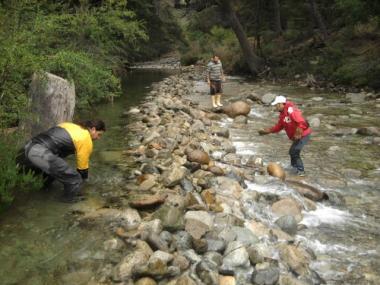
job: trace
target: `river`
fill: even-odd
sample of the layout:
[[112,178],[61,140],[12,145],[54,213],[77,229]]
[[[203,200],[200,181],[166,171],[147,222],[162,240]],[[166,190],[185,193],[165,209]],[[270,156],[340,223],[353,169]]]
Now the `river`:
[[[58,183],[53,185],[53,189],[47,193],[45,192],[30,193],[26,195],[19,195],[11,208],[0,217],[0,281],[1,285],[20,284],[71,284],[72,277],[66,274],[74,268],[80,268],[83,275],[91,276],[104,260],[103,241],[112,236],[108,231],[103,231],[98,228],[83,228],[74,220],[72,205],[59,202],[59,197],[62,193],[62,186]],[[160,81],[170,73],[159,71],[130,71],[122,82],[124,93],[120,98],[115,99],[114,103],[104,104],[91,111],[82,112],[77,116],[83,118],[90,116],[104,119],[107,125],[107,131],[100,141],[95,142],[93,157],[91,163],[90,178],[83,189],[86,196],[93,204],[102,204],[106,193],[123,183],[123,172],[115,166],[120,158],[120,153],[128,142],[128,136],[124,130],[128,120],[123,113],[131,107],[136,106],[143,100],[152,87],[152,83]]]

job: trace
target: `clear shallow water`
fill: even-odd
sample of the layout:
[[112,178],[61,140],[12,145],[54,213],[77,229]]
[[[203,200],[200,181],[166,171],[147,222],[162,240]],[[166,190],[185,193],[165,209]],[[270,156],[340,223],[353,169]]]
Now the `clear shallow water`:
[[[61,203],[57,200],[62,193],[62,187],[58,182],[49,193],[40,192],[19,196],[11,209],[0,217],[0,284],[4,285],[17,284],[29,284],[33,285],[48,284],[88,284],[75,281],[90,279],[102,263],[105,255],[103,251],[103,240],[113,237],[113,234],[101,228],[87,228],[80,226],[72,215],[73,205]],[[146,71],[133,71],[128,74],[123,83],[124,95],[112,104],[104,104],[89,112],[84,112],[78,115],[84,119],[88,116],[101,118],[105,120],[107,125],[107,131],[100,141],[95,142],[94,153],[91,161],[90,178],[83,190],[89,204],[102,206],[102,195],[123,183],[123,174],[115,166],[112,159],[105,163],[103,153],[117,152],[124,149],[127,142],[127,135],[123,127],[128,121],[122,115],[129,107],[138,105],[149,91],[153,82],[158,82],[168,75],[168,72]],[[71,276],[70,272],[76,272],[77,276]]]
[[[342,136],[336,136],[332,133],[338,129],[349,129],[368,126],[380,127],[379,106],[372,102],[360,104],[343,104],[338,94],[317,93],[304,88],[296,88],[288,86],[258,85],[244,83],[244,88],[263,94],[270,93],[285,95],[298,105],[306,116],[320,114],[321,126],[315,129],[310,142],[305,148],[302,155],[307,173],[306,182],[324,191],[333,191],[342,195],[347,203],[343,206],[333,206],[328,203],[317,203],[316,211],[304,212],[304,218],[301,223],[306,225],[307,229],[298,232],[297,240],[314,250],[318,258],[311,266],[330,284],[380,284],[380,209],[377,204],[380,199],[380,174],[372,174],[380,165],[380,146],[369,144],[366,138],[356,135],[346,134]],[[249,115],[247,127],[243,129],[233,128],[230,120],[226,120],[221,124],[229,126],[232,139],[238,154],[245,156],[262,157],[265,162],[276,161],[286,168],[290,167],[288,151],[291,143],[284,133],[261,136],[256,135],[259,129],[271,126],[277,122],[278,114],[270,107],[255,104]],[[257,191],[297,196],[294,191],[285,186],[248,183],[248,188]],[[354,169],[360,171],[360,175],[356,177],[343,169]],[[273,223],[271,215],[265,214],[261,218],[268,223]],[[239,89],[241,84],[231,82],[230,89]]]

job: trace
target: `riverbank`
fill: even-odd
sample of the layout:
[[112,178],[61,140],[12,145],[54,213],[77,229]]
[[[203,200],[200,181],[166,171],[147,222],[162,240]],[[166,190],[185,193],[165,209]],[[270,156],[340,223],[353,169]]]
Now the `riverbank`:
[[[209,111],[209,98],[196,83],[203,75],[189,68],[178,75],[172,76],[157,84],[146,101],[137,108],[129,110],[128,115],[134,121],[126,127],[134,137],[125,153],[125,159],[129,162],[126,171],[127,182],[123,189],[107,194],[107,204],[99,209],[90,208],[85,201],[74,206],[79,222],[84,227],[101,226],[114,233],[116,237],[104,242],[107,256],[118,256],[97,273],[93,280],[111,283],[138,284],[278,284],[322,284],[322,279],[309,265],[315,257],[310,248],[296,242],[295,235],[303,226],[299,224],[305,211],[316,210],[315,202],[299,194],[295,198],[283,192],[262,193],[248,189],[247,184],[257,182],[272,185],[273,191],[285,183],[268,175],[260,157],[244,160],[246,156],[237,154],[230,138],[229,128],[221,123],[228,115]],[[248,117],[237,116],[234,120],[234,127],[245,130]],[[274,222],[265,222],[262,215],[275,217]],[[291,193],[299,193],[296,188],[288,187]]]

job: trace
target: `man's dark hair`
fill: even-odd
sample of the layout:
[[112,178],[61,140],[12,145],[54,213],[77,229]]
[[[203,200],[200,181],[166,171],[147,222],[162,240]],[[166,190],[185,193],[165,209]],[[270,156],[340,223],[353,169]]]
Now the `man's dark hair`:
[[84,128],[94,128],[94,126],[97,131],[106,131],[106,127],[104,121],[100,120],[89,120],[81,122],[78,124]]

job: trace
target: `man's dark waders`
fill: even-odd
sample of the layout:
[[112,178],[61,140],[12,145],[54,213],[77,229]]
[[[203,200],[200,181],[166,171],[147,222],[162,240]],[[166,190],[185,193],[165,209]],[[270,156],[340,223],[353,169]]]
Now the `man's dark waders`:
[[[51,177],[63,183],[64,187],[64,197],[68,199],[74,198],[79,192],[83,180],[79,172],[72,168],[63,158],[70,154],[76,152],[70,135],[62,128],[57,127],[51,129],[46,133],[40,134],[27,143],[24,148],[25,152],[26,164],[28,166],[32,166],[31,169],[37,169],[37,172],[42,172],[49,177]],[[60,145],[59,149],[55,146]],[[61,148],[63,144],[65,147]]]

